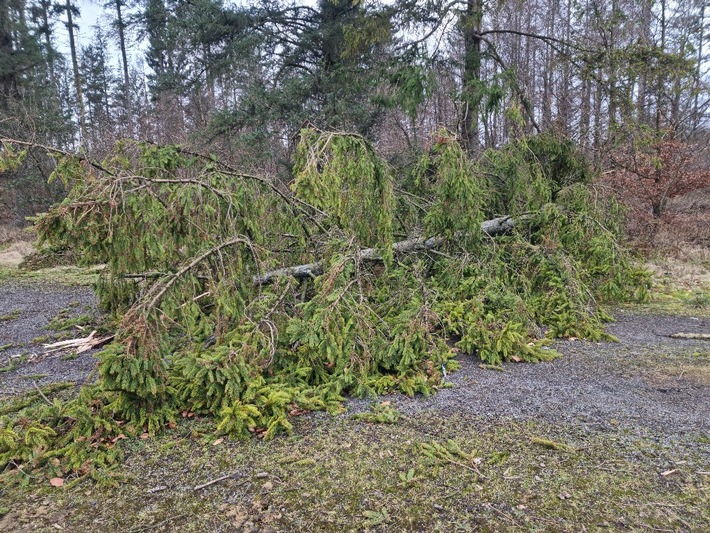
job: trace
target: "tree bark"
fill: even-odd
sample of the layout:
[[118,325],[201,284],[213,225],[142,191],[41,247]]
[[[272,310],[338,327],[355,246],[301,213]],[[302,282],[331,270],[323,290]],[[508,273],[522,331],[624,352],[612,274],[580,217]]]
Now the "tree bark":
[[67,21],[66,25],[68,30],[69,37],[70,51],[75,89],[79,111],[79,115],[81,138],[82,146],[86,141],[87,136],[86,123],[86,115],[82,91],[75,36],[74,31],[75,26],[73,20],[73,12],[74,8],[71,4],[71,0],[66,0],[65,6]]
[[478,148],[479,128],[478,119],[480,103],[480,93],[479,84],[481,76],[481,65],[482,61],[481,48],[481,36],[483,12],[483,0],[467,0],[466,9],[461,20],[461,26],[464,37],[464,53],[462,79],[462,108],[460,120],[461,138],[464,149],[470,154],[475,153]]
[[121,61],[123,73],[123,79],[124,103],[126,115],[126,119],[128,126],[128,135],[133,136],[133,123],[130,88],[130,81],[127,55],[125,34],[126,24],[123,17],[122,8],[125,4],[122,0],[115,0],[116,18],[116,27],[118,31],[119,42],[121,54]]

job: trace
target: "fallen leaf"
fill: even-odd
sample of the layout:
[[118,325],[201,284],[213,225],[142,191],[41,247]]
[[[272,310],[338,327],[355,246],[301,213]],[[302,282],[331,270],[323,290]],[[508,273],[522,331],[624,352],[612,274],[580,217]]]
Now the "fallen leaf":
[[140,438],[144,440],[150,438],[150,434],[146,432],[147,433],[142,433],[140,436]]
[[260,472],[255,475],[255,476],[257,479],[261,479],[266,478],[270,475],[266,472]]
[[115,444],[118,440],[126,439],[127,437],[122,433],[117,436],[111,439],[111,442]]
[[510,359],[515,362],[517,363],[522,362],[522,360],[519,356],[515,355],[512,355]]
[[570,493],[565,491],[559,494],[558,497],[563,500],[567,500],[567,499],[571,498],[571,497]]
[[263,489],[267,491],[271,491],[273,488],[273,483],[270,481],[266,481],[262,486]]
[[211,444],[214,446],[218,445],[224,442],[224,438],[218,438]]
[[668,470],[661,473],[662,476],[668,476],[678,471],[676,470],[678,469],[671,469],[673,470]]
[[171,420],[168,424],[168,427],[171,429],[175,429],[176,425],[176,423],[172,421]]
[[50,485],[56,487],[61,487],[65,484],[63,478],[58,477],[54,477],[49,480]]
[[52,462],[53,466],[58,467],[60,464],[60,460],[57,458],[53,458],[51,462]]

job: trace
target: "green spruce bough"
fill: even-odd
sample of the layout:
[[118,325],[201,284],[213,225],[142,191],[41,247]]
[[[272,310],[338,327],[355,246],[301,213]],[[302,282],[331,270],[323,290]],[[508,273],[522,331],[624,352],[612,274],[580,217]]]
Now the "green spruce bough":
[[[119,440],[134,433],[159,431],[185,411],[215,417],[217,431],[241,438],[254,434],[267,438],[292,430],[291,416],[303,410],[341,411],[345,395],[365,396],[392,392],[431,394],[443,385],[444,373],[455,369],[458,350],[496,366],[508,360],[541,361],[558,355],[546,345],[552,337],[606,338],[599,302],[645,298],[648,285],[647,274],[634,268],[618,241],[620,212],[614,201],[596,194],[588,165],[571,145],[548,136],[520,140],[475,162],[468,160],[452,135],[440,131],[433,147],[407,172],[391,169],[362,137],[306,129],[295,155],[293,190],[260,176],[243,174],[211,157],[191,153],[179,147],[123,142],[100,164],[59,155],[53,177],[72,187],[69,197],[36,220],[41,242],[74,249],[87,263],[106,263],[96,290],[103,306],[118,320],[117,341],[101,352],[98,381],[73,398],[48,405],[42,398],[5,408],[0,416],[0,465],[6,478],[29,480],[28,473],[42,467],[49,476],[69,473],[103,475],[120,457]],[[267,285],[253,282],[265,272],[284,267],[318,262],[323,274],[299,280],[283,275]],[[394,255],[394,235],[444,237],[438,248]],[[519,220],[510,233],[493,239],[480,231],[481,222],[503,212]],[[357,252],[367,247],[375,247],[382,261],[364,261]],[[19,153],[5,151],[6,165],[14,165]]]

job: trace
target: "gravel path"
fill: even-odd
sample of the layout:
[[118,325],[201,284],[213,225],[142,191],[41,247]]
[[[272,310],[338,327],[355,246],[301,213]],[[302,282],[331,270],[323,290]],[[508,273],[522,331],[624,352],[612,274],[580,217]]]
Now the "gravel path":
[[[37,283],[32,285],[3,282],[0,286],[0,347],[12,345],[0,351],[0,368],[7,368],[13,360],[17,366],[13,370],[0,372],[0,398],[33,388],[33,381],[40,385],[61,381],[82,381],[95,365],[96,361],[91,352],[85,352],[75,359],[67,360],[64,353],[43,355],[45,350],[36,339],[51,336],[53,331],[46,329],[49,322],[62,311],[66,311],[68,318],[85,314],[97,315],[96,298],[90,288],[62,286]],[[84,336],[77,329],[76,336]]]
[[608,327],[608,331],[618,338],[619,342],[592,343],[581,341],[558,341],[555,346],[564,356],[552,362],[535,364],[506,364],[504,372],[480,369],[478,362],[468,357],[461,358],[461,370],[451,374],[448,379],[456,386],[441,391],[430,398],[398,398],[397,405],[402,412],[412,414],[425,410],[438,410],[444,412],[464,412],[491,418],[536,419],[581,423],[591,427],[644,427],[661,434],[677,434],[687,432],[710,432],[710,342],[672,339],[666,336],[678,332],[710,333],[710,321],[683,317],[647,316],[625,314]]
[[[591,343],[582,341],[559,341],[554,347],[565,356],[549,363],[531,364],[507,364],[503,372],[481,369],[473,358],[461,356],[461,370],[449,375],[453,388],[445,389],[430,398],[408,398],[398,394],[389,398],[404,415],[427,411],[474,414],[487,418],[537,419],[553,422],[571,422],[595,429],[630,428],[649,430],[660,438],[688,433],[710,433],[710,341],[670,339],[668,335],[678,332],[710,333],[710,320],[687,317],[655,316],[619,313],[616,321],[607,328],[620,342]],[[0,321],[0,345],[11,343],[17,346],[0,352],[0,366],[5,366],[12,354],[41,354],[41,346],[32,344],[32,338],[48,334],[44,327],[62,309],[71,308],[78,314],[96,311],[94,294],[87,288],[6,284],[0,285],[0,317],[20,310],[18,318]],[[65,360],[58,356],[38,356],[12,370],[0,373],[0,398],[33,387],[32,379],[41,384],[57,381],[79,381],[84,379],[97,361],[90,352],[72,360]],[[349,403],[350,413],[366,409],[373,400],[354,400]]]

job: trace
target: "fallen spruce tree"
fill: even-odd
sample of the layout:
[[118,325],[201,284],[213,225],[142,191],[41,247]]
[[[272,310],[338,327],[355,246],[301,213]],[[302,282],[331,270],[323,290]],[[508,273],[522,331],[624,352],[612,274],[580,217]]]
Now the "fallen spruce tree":
[[[467,159],[453,136],[441,131],[434,146],[408,169],[392,170],[360,136],[305,129],[295,155],[293,189],[259,175],[244,174],[217,159],[172,146],[122,141],[111,156],[100,163],[53,151],[58,163],[52,179],[62,179],[71,191],[66,199],[36,220],[41,242],[74,249],[84,262],[107,264],[95,289],[102,305],[118,323],[115,340],[99,354],[98,380],[67,401],[23,403],[0,410],[0,466],[3,478],[20,478],[41,467],[49,477],[69,473],[98,475],[121,457],[118,443],[125,435],[156,432],[185,412],[213,416],[220,434],[269,437],[292,430],[290,417],[305,410],[340,411],[344,397],[400,392],[430,394],[443,385],[444,374],[455,369],[457,351],[496,365],[509,360],[534,362],[555,357],[548,339],[569,336],[597,340],[605,338],[600,303],[645,298],[649,277],[634,267],[618,241],[620,212],[613,199],[596,194],[590,168],[570,143],[546,135],[520,140],[500,150],[485,152],[475,163]],[[4,168],[17,164],[32,147],[6,140],[0,154]]]

